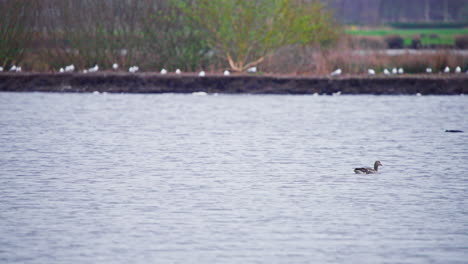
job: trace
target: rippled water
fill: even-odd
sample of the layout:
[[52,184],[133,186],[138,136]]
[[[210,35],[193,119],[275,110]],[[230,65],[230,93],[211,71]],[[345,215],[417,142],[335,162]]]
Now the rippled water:
[[[180,95],[148,95],[0,93],[0,263],[468,263],[468,133],[444,133],[445,129],[468,130],[468,97],[396,96],[268,96],[230,95],[208,96]],[[377,158],[384,164],[379,175],[355,175],[352,169],[357,166],[370,166]]]

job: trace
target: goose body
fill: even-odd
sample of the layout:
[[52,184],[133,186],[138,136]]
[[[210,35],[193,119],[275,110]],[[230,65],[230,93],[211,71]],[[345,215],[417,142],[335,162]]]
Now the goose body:
[[181,70],[180,69],[176,69],[175,73],[179,75],[180,73],[181,75]]
[[206,74],[205,71],[200,71],[198,75],[200,77],[205,77]]
[[160,73],[164,75],[167,74],[167,70],[163,68],[160,72]]
[[231,73],[227,70],[225,70],[223,74],[225,75],[223,76],[229,76],[230,74]]
[[386,75],[390,75],[391,74],[389,70],[388,69],[384,69],[383,73]]
[[371,75],[375,75],[375,70],[371,69],[368,69],[368,74]]
[[375,161],[374,166],[374,168],[365,167],[361,168],[355,168],[354,171],[357,174],[374,174],[378,173],[378,168],[379,166],[383,166],[380,161]]

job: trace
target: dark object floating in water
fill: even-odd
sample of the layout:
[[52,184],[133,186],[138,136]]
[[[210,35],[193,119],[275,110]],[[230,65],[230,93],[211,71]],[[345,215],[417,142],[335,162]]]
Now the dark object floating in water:
[[459,130],[445,130],[445,132],[452,133],[462,133],[465,131]]
[[378,173],[378,168],[379,166],[383,166],[380,161],[375,161],[373,170],[372,168],[355,168],[354,171],[357,174],[374,174]]

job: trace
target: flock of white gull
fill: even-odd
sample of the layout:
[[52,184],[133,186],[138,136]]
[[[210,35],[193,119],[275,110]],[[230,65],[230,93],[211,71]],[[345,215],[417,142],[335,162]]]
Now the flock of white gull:
[[[391,75],[404,74],[404,69],[402,68],[394,68],[390,70],[386,68],[382,71],[384,75]],[[342,74],[343,73],[342,69],[338,69],[329,74],[332,76],[337,76]],[[443,69],[442,73],[451,73],[451,70],[449,66],[447,66]],[[368,69],[367,73],[369,74],[367,75],[375,75],[376,71],[373,69]],[[456,73],[461,73],[462,71],[461,67],[457,66],[453,72]],[[433,73],[433,72],[432,68],[426,68],[426,73],[429,74]],[[468,70],[466,73],[468,74]]]
[[[394,68],[390,70],[386,68],[381,72],[385,75],[391,75],[404,74],[404,68]],[[74,72],[76,68],[73,64],[59,69],[59,73],[63,73]],[[89,68],[82,71],[83,74],[98,72],[100,67],[97,64],[93,67]],[[11,72],[21,72],[22,70],[20,66],[13,65],[9,70]],[[131,73],[135,73],[139,71],[139,66],[131,66],[127,71]],[[342,69],[337,69],[331,73],[330,76],[338,76],[343,73]],[[247,69],[247,73],[257,73],[257,67],[251,67]],[[440,72],[446,73],[450,73],[452,72],[449,66],[447,66]],[[376,75],[376,71],[373,69],[368,69],[367,74],[370,75]],[[112,68],[115,72],[119,69],[119,65],[115,62],[112,66]],[[457,66],[453,72],[456,73],[461,73],[462,71],[461,66]],[[159,73],[163,75],[170,73],[164,67]],[[206,76],[205,71],[199,71],[198,76],[202,77]],[[432,68],[426,68],[426,73],[429,74],[433,72]],[[227,69],[222,73],[226,76],[230,76],[230,73]],[[183,72],[179,69],[176,69],[174,73],[179,75]],[[4,72],[4,68],[0,66],[0,72]],[[468,70],[466,73],[468,74]]]

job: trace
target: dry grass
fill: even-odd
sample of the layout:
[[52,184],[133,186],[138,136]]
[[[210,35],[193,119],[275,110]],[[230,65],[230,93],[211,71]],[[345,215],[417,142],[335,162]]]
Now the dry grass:
[[[344,73],[353,74],[367,74],[367,69],[373,69],[377,72],[382,72],[385,68],[389,69],[394,68],[403,68],[406,73],[425,73],[427,67],[433,68],[433,72],[438,72],[447,66],[453,69],[459,65],[463,71],[468,70],[468,57],[466,54],[458,53],[453,50],[439,50],[435,51],[421,50],[416,54],[408,51],[398,55],[391,55],[382,50],[376,40],[352,40],[346,39],[339,42],[335,47],[330,49],[310,48],[304,48],[292,46],[283,48],[265,62],[260,67],[262,71],[276,73],[304,75],[326,75],[336,69],[341,68]],[[364,47],[357,45],[364,42]]]

